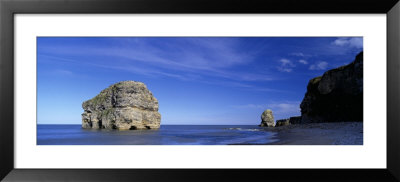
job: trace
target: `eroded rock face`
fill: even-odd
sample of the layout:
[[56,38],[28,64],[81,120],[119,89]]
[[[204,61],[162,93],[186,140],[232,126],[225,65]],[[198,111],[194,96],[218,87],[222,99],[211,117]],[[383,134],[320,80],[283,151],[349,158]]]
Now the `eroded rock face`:
[[293,117],[288,118],[284,119],[281,119],[276,121],[275,127],[282,126],[284,126],[294,124],[300,124],[301,122],[302,117],[300,116],[295,116]]
[[262,119],[260,126],[265,127],[275,127],[275,122],[274,117],[272,111],[273,110],[268,109],[264,111],[261,116],[261,121]]
[[292,124],[300,124],[302,119],[302,117],[300,116],[293,116],[295,117],[290,117],[289,119],[289,123]]
[[308,84],[305,96],[300,106],[302,115],[301,123],[324,122],[357,121],[363,121],[363,51],[357,55],[355,60],[351,63],[345,66],[330,70],[324,73],[322,76],[311,79]]
[[276,125],[274,126],[283,126],[290,125],[289,119],[281,119],[276,121]]
[[160,128],[161,116],[158,110],[158,101],[147,88],[145,84],[141,82],[129,81],[123,81],[110,86],[102,91],[95,97],[87,101],[83,102],[82,106],[84,110],[82,117],[82,128],[105,129],[116,129],[120,130],[139,129],[156,129]]

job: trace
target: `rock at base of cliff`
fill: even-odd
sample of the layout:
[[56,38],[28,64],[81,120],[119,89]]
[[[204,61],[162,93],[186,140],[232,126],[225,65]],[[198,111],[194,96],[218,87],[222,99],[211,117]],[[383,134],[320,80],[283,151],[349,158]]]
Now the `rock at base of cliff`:
[[265,127],[275,127],[275,122],[274,117],[272,111],[273,110],[268,109],[264,111],[261,116],[261,122],[260,126]]
[[296,116],[292,117],[289,117],[291,118],[277,120],[276,123],[275,127],[282,126],[284,126],[294,124],[301,124],[302,118],[301,116]]
[[290,117],[289,119],[289,123],[292,124],[300,124],[302,120],[302,116],[293,116],[295,117]]
[[276,126],[275,124],[276,128],[278,126],[283,126],[290,125],[289,119],[280,119],[282,120],[277,120],[276,122]]

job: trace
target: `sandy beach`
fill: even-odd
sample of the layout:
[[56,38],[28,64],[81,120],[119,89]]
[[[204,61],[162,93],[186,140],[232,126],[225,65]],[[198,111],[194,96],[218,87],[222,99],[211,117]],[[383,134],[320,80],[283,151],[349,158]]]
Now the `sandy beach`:
[[321,123],[301,124],[284,126],[272,128],[264,128],[269,131],[273,131],[277,132],[276,136],[277,142],[269,143],[267,144],[274,145],[363,145],[363,122],[336,122],[334,123]]

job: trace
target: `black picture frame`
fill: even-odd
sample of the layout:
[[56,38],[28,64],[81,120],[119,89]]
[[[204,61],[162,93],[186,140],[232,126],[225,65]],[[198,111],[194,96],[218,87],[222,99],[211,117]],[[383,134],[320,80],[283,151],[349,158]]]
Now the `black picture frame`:
[[[0,179],[7,181],[226,181],[231,179],[249,181],[255,180],[284,181],[359,181],[363,180],[370,181],[400,181],[400,114],[399,109],[400,99],[399,95],[400,87],[399,81],[400,75],[400,3],[396,0],[305,0],[301,1],[287,0],[249,0],[245,1],[235,0],[144,0],[38,0],[0,0],[0,90]],[[258,13],[311,13],[315,14],[324,13],[379,13],[387,15],[387,169],[381,169],[14,169],[14,15],[19,14],[40,13],[101,13],[201,13],[237,13],[241,14]]]

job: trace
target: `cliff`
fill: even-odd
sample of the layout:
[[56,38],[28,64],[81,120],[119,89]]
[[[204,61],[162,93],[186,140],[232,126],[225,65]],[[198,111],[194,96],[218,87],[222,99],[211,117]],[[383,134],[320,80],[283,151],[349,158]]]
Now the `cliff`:
[[120,130],[139,129],[158,129],[160,126],[161,116],[158,110],[158,101],[147,88],[145,84],[141,82],[129,81],[123,81],[110,86],[102,91],[95,97],[87,101],[83,102],[82,107],[84,111],[82,115],[82,128],[105,129],[116,129]]
[[301,123],[328,122],[355,121],[363,121],[363,52],[360,52],[356,57],[354,61],[347,65],[325,72],[322,76],[311,79],[308,84],[305,96],[300,106],[302,116]]

